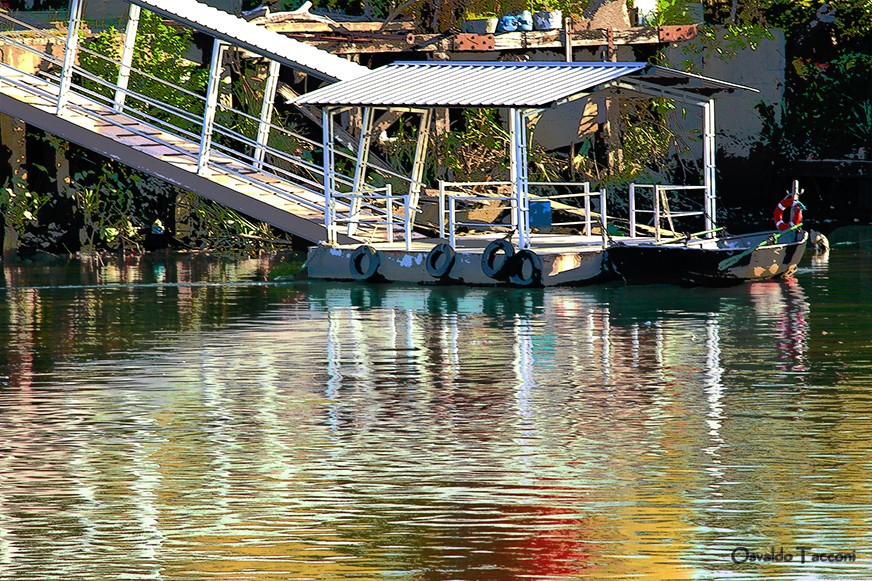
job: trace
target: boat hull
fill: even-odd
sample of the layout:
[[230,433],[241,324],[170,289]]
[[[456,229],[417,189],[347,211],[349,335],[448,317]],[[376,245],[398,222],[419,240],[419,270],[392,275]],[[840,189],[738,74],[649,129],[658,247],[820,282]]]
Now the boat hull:
[[[731,286],[748,282],[791,276],[804,253],[808,237],[807,232],[797,231],[784,234],[777,232],[767,232],[684,243],[627,243],[611,246],[607,252],[607,265],[628,284],[677,284],[685,286]],[[776,243],[759,246],[761,242],[781,234]]]

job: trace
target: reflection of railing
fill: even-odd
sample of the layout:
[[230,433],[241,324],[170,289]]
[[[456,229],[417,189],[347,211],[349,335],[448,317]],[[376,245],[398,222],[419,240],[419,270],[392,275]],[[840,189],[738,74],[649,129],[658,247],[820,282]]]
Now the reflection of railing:
[[[509,227],[514,230],[519,228],[518,195],[511,192],[512,182],[453,182],[439,181],[438,216],[440,238],[448,238],[450,246],[455,247],[459,228],[474,229],[484,229],[498,227]],[[561,221],[549,220],[549,227],[583,226],[585,236],[592,236],[594,220],[592,216],[591,197],[598,197],[600,217],[597,221],[604,232],[606,225],[606,191],[591,192],[589,182],[528,182],[529,189],[562,188],[579,188],[580,191],[561,194],[530,195],[521,219],[526,230],[530,231],[530,204],[548,203],[551,211],[558,210],[570,218]],[[489,214],[490,220],[464,218],[458,208],[459,205],[478,210],[482,214]],[[507,210],[510,218],[508,222],[495,222],[496,219],[503,219]],[[487,193],[487,188],[496,188],[497,192]],[[582,219],[574,219],[579,213],[583,213]],[[570,204],[574,200],[581,203]]]
[[[374,238],[379,236],[379,229],[384,228],[384,240],[390,243],[394,242],[395,229],[401,221],[406,251],[411,249],[411,215],[409,195],[393,196],[390,183],[382,188],[375,188],[345,193],[333,192],[327,214],[326,224],[328,233],[328,243],[336,244],[339,231],[351,225],[359,238]],[[336,204],[337,199],[344,200],[340,206]],[[343,213],[336,207],[348,209]],[[397,214],[401,208],[402,216]],[[378,204],[379,200],[384,205]]]
[[[662,224],[665,219],[671,233],[675,233],[674,219],[681,218],[699,216],[704,218],[707,234],[714,231],[713,217],[709,216],[705,210],[672,211],[670,207],[667,192],[693,191],[703,192],[705,205],[707,188],[703,186],[656,185],[648,184],[630,184],[629,193],[629,223],[631,237],[637,237],[637,227],[639,214],[652,215],[652,226],[654,230],[654,236],[657,241],[661,240]],[[639,209],[637,201],[637,190],[650,191],[651,199],[651,209]]]

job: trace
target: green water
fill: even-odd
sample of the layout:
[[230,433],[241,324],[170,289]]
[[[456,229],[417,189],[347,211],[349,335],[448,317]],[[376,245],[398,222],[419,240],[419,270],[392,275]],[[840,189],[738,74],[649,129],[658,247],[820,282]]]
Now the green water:
[[[609,285],[587,288],[528,290],[263,282],[270,262],[151,256],[124,264],[15,265],[3,263],[0,328],[0,580],[63,579],[378,580],[727,579],[871,579],[872,567],[872,251],[836,247],[828,262],[805,260],[795,280],[713,290]],[[788,563],[739,562],[770,551],[794,556]],[[854,556],[847,562],[811,562],[821,552]]]

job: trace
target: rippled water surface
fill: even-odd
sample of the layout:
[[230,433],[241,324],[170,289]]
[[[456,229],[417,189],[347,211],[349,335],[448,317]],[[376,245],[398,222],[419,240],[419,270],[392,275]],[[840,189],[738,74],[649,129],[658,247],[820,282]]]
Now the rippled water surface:
[[[152,256],[130,264],[4,265],[0,292],[0,579],[440,580],[591,579],[872,579],[872,252],[836,248],[828,262],[804,262],[796,280],[715,290],[605,285],[600,287],[534,290],[262,282],[267,262]],[[764,553],[794,557],[788,563],[750,562]],[[846,562],[811,562],[823,552]]]

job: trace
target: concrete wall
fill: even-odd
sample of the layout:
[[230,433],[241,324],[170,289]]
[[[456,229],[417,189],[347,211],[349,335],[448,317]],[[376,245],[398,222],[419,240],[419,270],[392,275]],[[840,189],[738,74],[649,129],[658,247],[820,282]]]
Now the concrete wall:
[[[729,157],[747,157],[754,143],[759,141],[762,128],[762,121],[756,109],[758,102],[775,107],[776,119],[780,118],[778,106],[783,98],[785,78],[785,37],[781,30],[772,30],[773,39],[761,41],[756,50],[741,50],[735,57],[724,60],[716,53],[709,54],[688,52],[689,49],[700,44],[694,41],[672,45],[665,49],[666,57],[676,66],[688,59],[693,61],[702,75],[754,88],[760,92],[740,91],[716,94],[717,148]],[[686,141],[691,147],[691,154],[701,158],[701,142],[689,132],[699,132],[701,125],[699,111],[689,110],[686,119],[676,116],[676,125],[685,131]]]

